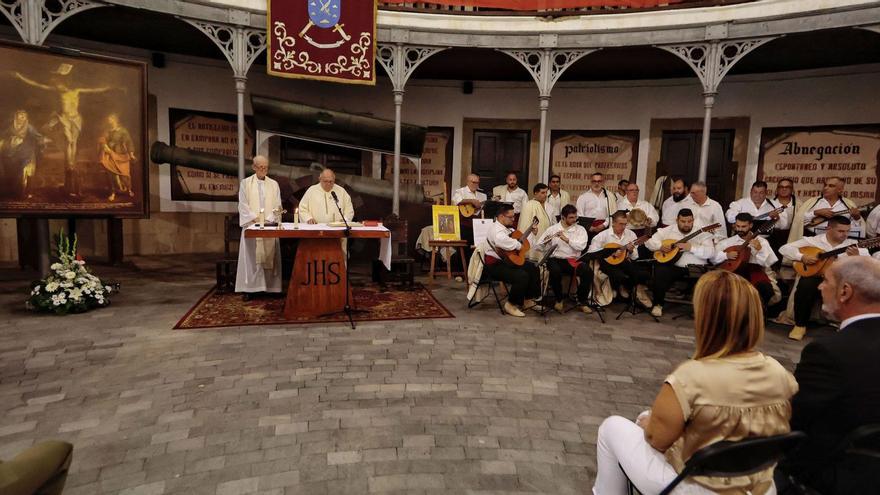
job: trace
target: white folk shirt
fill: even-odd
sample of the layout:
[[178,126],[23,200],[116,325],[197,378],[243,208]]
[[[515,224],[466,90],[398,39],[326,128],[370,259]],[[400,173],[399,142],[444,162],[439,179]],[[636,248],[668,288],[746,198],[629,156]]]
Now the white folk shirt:
[[[617,202],[618,210],[623,210],[629,212],[634,209],[638,209],[644,212],[652,222],[652,226],[657,226],[659,221],[659,214],[652,204],[643,200],[637,200],[634,204],[625,198]],[[633,227],[628,224],[629,229]]]
[[[735,223],[735,217],[740,213],[749,213],[755,218],[768,213],[774,210],[780,206],[779,204],[766,199],[760,207],[756,207],[750,197],[746,197],[731,203],[726,215],[727,222],[732,224]],[[790,208],[787,208],[779,214],[779,218],[774,227],[780,230],[788,230],[791,224],[790,219],[793,212],[789,212]],[[770,219],[766,215],[762,220]]]
[[[484,254],[501,260],[501,256],[495,251],[496,247],[502,250],[507,251],[517,250],[521,248],[521,242],[509,236],[515,230],[511,227],[506,227],[496,220],[490,225],[484,245]],[[533,235],[529,232],[528,240],[532,241]]]
[[692,208],[694,201],[689,194],[685,198],[678,202],[674,201],[674,198],[671,196],[664,201],[661,207],[662,213],[662,223],[668,226],[677,224],[677,216],[680,209],[685,208]]
[[707,198],[703,205],[698,205],[695,200],[689,207],[693,211],[695,219],[694,228],[703,227],[717,223],[721,226],[712,234],[716,241],[724,240],[727,236],[726,221],[722,207],[717,201]]
[[[837,246],[832,246],[829,241],[826,234],[816,236],[806,237],[791,243],[785,245],[780,248],[780,253],[786,259],[794,261],[801,261],[803,256],[798,250],[803,247],[816,247],[826,252],[846,246],[857,244],[857,240],[847,239]],[[859,255],[864,256],[870,256],[869,251],[864,248],[859,248]],[[848,256],[844,251],[839,257]]]
[[477,191],[471,191],[467,186],[454,190],[452,194],[452,205],[459,205],[462,201],[466,199],[477,200],[482,203],[486,201],[488,197],[484,193]]
[[609,212],[609,208],[610,200],[607,191],[603,190],[597,195],[592,190],[588,190],[579,196],[577,200],[577,212],[579,217],[586,217],[604,221],[602,226],[607,226],[609,215],[614,212]]
[[506,185],[502,186],[498,186],[493,189],[493,196],[499,196],[501,202],[512,203],[514,209],[514,213],[520,213],[523,206],[528,200],[528,194],[522,189],[517,187],[514,191],[510,191]]
[[875,207],[871,212],[867,218],[867,237],[870,238],[877,236],[880,231],[880,207]]
[[342,221],[338,208],[331,194],[331,192],[335,192],[342,210],[347,221],[351,221],[354,216],[354,211],[351,199],[348,193],[339,184],[334,184],[331,191],[324,191],[321,184],[314,184],[307,190],[299,204],[299,209],[300,221],[305,223],[313,219],[316,223],[323,224],[333,222]]
[[[761,249],[757,251],[750,245],[750,250],[751,254],[748,263],[755,264],[765,268],[769,268],[779,260],[770,246],[768,241],[763,237],[758,236],[756,239],[761,245]],[[742,245],[744,241],[739,235],[735,235],[716,244],[716,252],[713,261],[714,264],[719,264],[727,260],[727,254],[723,251],[730,247]]]
[[570,203],[570,196],[568,192],[560,189],[559,194],[554,196],[552,192],[548,192],[547,198],[545,202],[545,208],[548,214],[551,218],[551,222],[554,221],[556,216],[561,215],[561,209]]
[[[714,249],[711,242],[712,236],[707,233],[701,233],[689,241],[691,245],[690,251],[683,251],[682,255],[674,265],[685,268],[689,265],[693,264],[698,265],[705,265],[709,259],[714,256]],[[659,250],[664,240],[679,240],[695,232],[682,233],[676,224],[659,229],[646,243],[646,247],[652,251]]]
[[564,230],[565,236],[570,240],[567,242],[558,237],[553,237],[549,244],[541,249],[545,250],[553,246],[557,246],[551,257],[555,258],[566,259],[576,258],[580,257],[583,250],[587,246],[588,236],[586,229],[576,223],[569,227],[565,227],[563,222],[559,222],[546,230],[538,241],[539,246],[543,245],[545,240]]
[[[625,228],[621,236],[617,236],[613,231],[613,228],[609,228],[597,234],[591,242],[588,252],[593,253],[603,250],[606,244],[618,244],[624,246],[638,239],[637,238],[636,234],[628,228]],[[637,249],[634,249],[630,254],[630,258],[634,260],[638,258],[638,253]]]

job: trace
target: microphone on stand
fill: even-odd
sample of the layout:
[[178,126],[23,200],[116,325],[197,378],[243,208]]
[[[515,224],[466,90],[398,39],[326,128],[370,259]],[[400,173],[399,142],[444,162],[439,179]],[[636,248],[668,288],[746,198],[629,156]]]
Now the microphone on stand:
[[348,237],[350,236],[351,228],[346,219],[343,210],[342,211],[336,192],[331,190],[330,193],[335,203],[344,223],[346,228],[345,232],[345,236]]

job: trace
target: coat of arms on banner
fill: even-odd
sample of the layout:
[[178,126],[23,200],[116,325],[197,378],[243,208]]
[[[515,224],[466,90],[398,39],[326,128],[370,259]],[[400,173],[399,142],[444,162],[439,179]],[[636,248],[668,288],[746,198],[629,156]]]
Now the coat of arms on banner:
[[275,76],[317,79],[356,84],[375,84],[374,66],[377,6],[375,0],[270,0],[268,14],[268,73]]

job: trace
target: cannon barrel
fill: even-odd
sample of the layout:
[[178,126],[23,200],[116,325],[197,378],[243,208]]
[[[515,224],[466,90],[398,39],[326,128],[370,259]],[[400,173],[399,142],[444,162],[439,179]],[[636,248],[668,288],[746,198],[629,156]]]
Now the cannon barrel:
[[[232,176],[238,176],[238,162],[236,158],[217,154],[197,151],[167,145],[158,141],[153,143],[150,149],[150,158],[155,163],[169,163]],[[389,181],[346,174],[336,173],[337,181],[350,187],[354,192],[387,199],[392,199],[393,193],[392,185]],[[292,183],[304,177],[310,176],[314,179],[310,183],[316,183],[321,170],[302,167],[275,164],[270,166],[270,176],[274,178],[283,178],[288,180]],[[400,184],[400,201],[412,203],[422,203],[431,200],[426,198],[423,187],[417,184]]]

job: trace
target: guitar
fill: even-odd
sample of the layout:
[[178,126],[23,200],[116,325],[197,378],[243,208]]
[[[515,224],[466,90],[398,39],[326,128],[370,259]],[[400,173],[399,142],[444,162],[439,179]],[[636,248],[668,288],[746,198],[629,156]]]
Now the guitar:
[[[496,253],[504,260],[516,266],[521,266],[525,263],[527,254],[531,247],[527,236],[522,232],[516,230],[510,234],[510,237],[521,242],[521,246],[519,250],[514,250],[508,251],[495,248]],[[535,216],[530,228],[537,226],[539,222],[537,217]]]
[[[782,205],[778,207],[771,211],[758,215],[753,218],[753,221],[764,221],[770,219],[771,216],[775,214],[777,215],[782,213],[782,212],[789,207],[786,205]],[[778,220],[773,220],[774,222]]]
[[750,243],[758,236],[771,230],[775,225],[778,220],[772,219],[753,232],[749,232],[744,239],[742,244],[731,246],[724,250],[725,253],[734,252],[739,253],[735,259],[728,259],[720,264],[719,267],[730,272],[735,272],[745,263],[751,258],[751,250]]
[[470,203],[463,203],[458,205],[459,209],[461,215],[466,218],[471,218],[481,209]]
[[860,248],[870,248],[880,246],[880,236],[875,238],[863,240],[855,244],[851,244],[826,252],[819,248],[810,246],[798,249],[802,254],[814,256],[818,258],[817,262],[809,265],[801,261],[793,262],[793,267],[800,277],[811,277],[821,275],[833,262],[837,255],[845,252],[847,248],[854,245]]
[[603,246],[604,249],[615,249],[615,253],[603,259],[610,265],[618,265],[624,262],[628,256],[628,249],[637,247],[645,243],[651,238],[651,234],[646,234],[632,241],[625,246],[615,243],[608,243]]
[[[804,220],[805,227],[815,227],[824,223],[830,219],[823,217],[818,216],[809,221]],[[856,207],[863,215],[872,208],[877,205],[877,202],[873,202],[862,206]],[[832,211],[831,216],[842,215],[848,215],[850,211],[847,207],[847,209],[836,210]]]
[[706,232],[711,232],[721,227],[721,223],[715,223],[695,231],[680,240],[671,239],[662,241],[661,249],[663,246],[669,246],[672,248],[668,253],[663,253],[662,250],[658,250],[654,252],[654,259],[660,263],[675,263],[681,256],[681,250],[674,245],[687,242],[699,235]]

